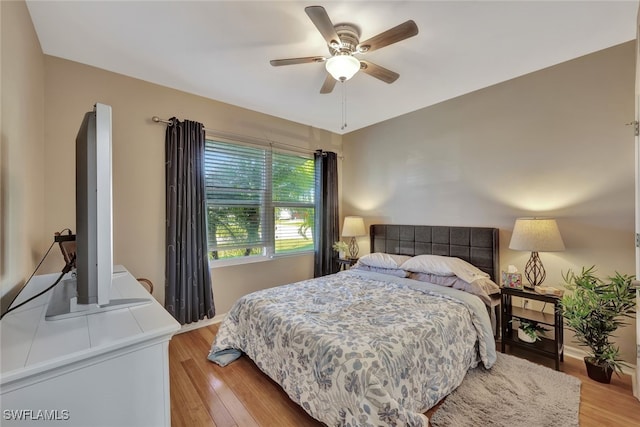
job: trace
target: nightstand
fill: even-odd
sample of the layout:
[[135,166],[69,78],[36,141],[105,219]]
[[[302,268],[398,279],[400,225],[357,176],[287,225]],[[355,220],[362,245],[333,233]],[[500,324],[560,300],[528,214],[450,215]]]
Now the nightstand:
[[342,270],[346,270],[348,269],[355,264],[358,260],[358,258],[345,258],[347,259],[342,258],[338,258],[337,261],[339,265],[339,269]]
[[[506,345],[513,346],[532,353],[551,358],[555,360],[555,369],[559,371],[559,365],[563,358],[564,349],[563,342],[563,318],[560,304],[561,299],[556,296],[541,294],[534,291],[509,288],[501,288],[501,309],[502,313],[501,332],[501,350],[504,354]],[[517,328],[513,328],[511,321],[514,319],[532,320],[544,326],[552,327],[553,333],[553,338],[541,337],[539,341],[529,343],[519,340],[517,336]],[[514,306],[511,298],[515,296],[520,298],[553,304],[553,314]]]

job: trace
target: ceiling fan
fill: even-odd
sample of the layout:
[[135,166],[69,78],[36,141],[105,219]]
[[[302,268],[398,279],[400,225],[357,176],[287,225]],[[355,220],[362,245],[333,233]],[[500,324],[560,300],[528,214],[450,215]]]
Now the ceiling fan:
[[357,59],[354,55],[365,54],[411,37],[418,34],[418,28],[413,20],[409,20],[362,42],[359,41],[360,31],[356,25],[348,23],[333,24],[324,8],[320,6],[310,6],[305,8],[305,11],[326,41],[331,55],[330,57],[317,56],[271,60],[270,65],[277,66],[324,62],[328,74],[322,87],[320,93],[324,94],[332,92],[337,80],[343,82],[351,78],[360,70],[387,83],[392,83],[399,78],[399,74],[369,61]]

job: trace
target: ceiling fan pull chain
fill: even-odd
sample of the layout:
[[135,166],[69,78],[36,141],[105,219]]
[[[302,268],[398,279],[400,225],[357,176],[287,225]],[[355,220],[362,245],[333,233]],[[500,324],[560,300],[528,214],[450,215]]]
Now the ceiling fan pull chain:
[[341,81],[342,93],[342,123],[341,130],[343,130],[347,127],[346,116],[347,118],[346,103],[346,81],[342,80],[344,81]]

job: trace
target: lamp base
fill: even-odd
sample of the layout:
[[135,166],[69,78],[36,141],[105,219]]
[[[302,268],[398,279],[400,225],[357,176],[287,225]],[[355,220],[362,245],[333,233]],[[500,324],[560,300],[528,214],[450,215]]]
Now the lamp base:
[[537,251],[533,251],[530,258],[527,263],[525,267],[525,275],[530,283],[529,289],[535,289],[535,287],[540,285],[544,281],[546,277],[546,273]]
[[348,252],[349,258],[354,259],[356,259],[359,251],[359,247],[358,245],[355,237],[351,237],[348,247]]

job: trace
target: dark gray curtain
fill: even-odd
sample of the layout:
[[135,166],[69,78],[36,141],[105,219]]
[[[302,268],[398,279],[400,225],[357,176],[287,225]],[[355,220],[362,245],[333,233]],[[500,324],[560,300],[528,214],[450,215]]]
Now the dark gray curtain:
[[333,244],[339,240],[338,182],[337,165],[337,155],[333,152],[325,152],[320,150],[315,152],[314,158],[315,162],[315,219],[314,278],[338,272],[339,268],[337,261],[337,254],[332,248]]
[[182,324],[198,321],[205,317],[212,318],[215,314],[208,258],[207,243],[204,162],[204,129],[203,124],[186,120],[182,122],[173,117],[166,130],[165,152],[166,170],[166,256],[165,279],[165,308]]

